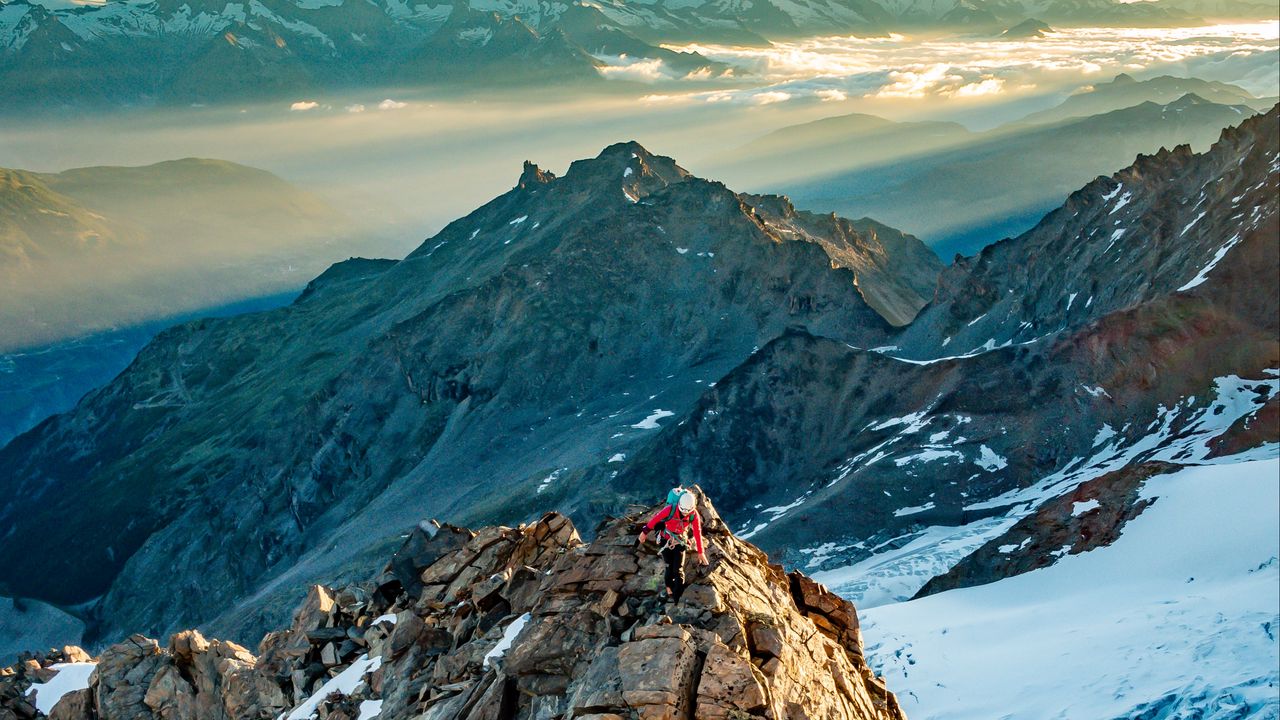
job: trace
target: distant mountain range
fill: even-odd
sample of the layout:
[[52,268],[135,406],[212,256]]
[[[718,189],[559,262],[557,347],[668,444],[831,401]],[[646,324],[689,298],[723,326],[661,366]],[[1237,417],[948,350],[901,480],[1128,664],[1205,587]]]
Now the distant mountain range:
[[[856,216],[868,215],[921,236],[944,258],[973,253],[995,240],[1024,231],[1072,189],[1113,167],[1116,159],[1187,143],[1198,149],[1207,148],[1221,130],[1252,114],[1260,101],[1239,88],[1201,81],[1159,78],[1141,83],[1118,82],[1100,86],[1102,97],[1087,104],[1105,111],[1085,117],[1072,116],[1090,94],[1073,96],[1057,108],[1029,120],[978,134],[952,123],[896,123],[865,115],[851,115],[785,128],[707,162],[708,171],[751,189],[785,192],[799,207]],[[1242,102],[1226,105],[1207,101],[1194,93],[1163,104],[1142,99],[1148,96],[1160,98],[1180,86],[1202,88],[1219,97],[1239,97]],[[1129,99],[1135,104],[1110,110]]]
[[[8,0],[0,10],[0,43],[5,61],[0,72],[0,98],[30,109],[285,99],[354,87],[450,86],[474,88],[538,83],[575,84],[600,80],[601,57],[661,57],[673,70],[688,72],[719,67],[695,55],[671,52],[639,39],[593,4],[452,2],[413,5],[400,2],[256,0],[246,3],[203,2],[118,2],[53,9],[25,0]],[[675,14],[654,20],[656,27],[676,33],[698,17]],[[618,3],[616,10],[625,14],[630,5]],[[737,34],[759,39],[740,27]]]
[[864,113],[852,113],[780,128],[742,146],[712,156],[704,162],[709,172],[727,178],[729,182],[753,188],[771,187],[792,192],[804,181],[897,162],[908,158],[933,156],[953,148],[973,142],[980,136],[957,123],[934,121],[899,122]]
[[697,55],[666,50],[660,43],[674,41],[760,43],[777,38],[836,33],[881,33],[910,26],[1002,29],[1032,17],[1051,23],[1082,24],[1191,22],[1194,16],[1159,2],[1126,3],[1115,0],[942,0],[936,3],[913,0],[759,0],[750,3],[673,0],[639,3],[614,1],[562,3],[459,0],[417,5],[395,0],[254,0],[247,2],[148,0],[46,6],[38,0],[5,0],[0,5],[0,101],[10,111],[287,99],[359,87],[483,87],[541,84],[576,85],[601,81],[600,67],[649,58],[661,59],[677,78],[692,73],[722,74],[726,68]]
[[1165,105],[1190,94],[1208,102],[1224,105],[1245,105],[1262,112],[1275,103],[1276,98],[1258,98],[1242,88],[1227,83],[1169,76],[1160,76],[1140,81],[1127,74],[1121,73],[1110,82],[1084,87],[1066,98],[1063,102],[1052,108],[1033,113],[1022,119],[1025,123],[1050,123],[1091,116],[1122,109],[1146,102]]
[[318,245],[350,233],[349,224],[324,201],[267,172],[226,161],[187,159],[140,167],[90,167],[49,174],[0,169],[0,288],[7,300],[0,309],[0,352],[39,346],[65,339],[300,286],[317,267]]
[[330,267],[288,308],[229,319],[189,322],[160,334],[117,379],[0,449],[0,593],[81,606],[92,641],[198,623],[238,638],[277,621],[298,580],[344,577],[398,542],[396,534],[427,516],[517,523],[553,506],[574,515],[580,527],[661,495],[673,481],[697,482],[709,491],[733,528],[788,563],[822,569],[867,559],[914,541],[923,526],[959,527],[969,539],[918,568],[920,586],[1036,508],[1104,469],[1154,459],[1175,464],[1273,442],[1277,387],[1277,238],[1280,141],[1276,109],[1227,131],[1205,155],[1183,145],[1086,184],[1031,231],[945,268],[916,240],[881,226],[796,211],[783,197],[737,194],[633,143],[618,144],[556,176],[528,163],[513,189],[442,230],[403,260],[353,260]]

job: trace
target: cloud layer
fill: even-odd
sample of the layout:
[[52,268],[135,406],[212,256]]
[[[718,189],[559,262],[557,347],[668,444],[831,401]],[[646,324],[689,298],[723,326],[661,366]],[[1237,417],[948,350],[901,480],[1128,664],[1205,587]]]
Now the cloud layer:
[[[897,98],[975,98],[1051,90],[1079,83],[1082,77],[1108,77],[1117,73],[1171,72],[1183,74],[1203,69],[1217,79],[1236,81],[1257,95],[1273,95],[1278,81],[1280,22],[1178,28],[1075,28],[1050,32],[1045,38],[1010,40],[953,36],[911,37],[896,34],[885,37],[821,37],[757,47],[694,44],[671,49],[696,52],[734,67],[734,76],[753,84],[691,96],[714,102],[736,101],[746,104],[766,104],[784,99]],[[656,60],[643,71],[655,80],[664,77],[664,69]]]

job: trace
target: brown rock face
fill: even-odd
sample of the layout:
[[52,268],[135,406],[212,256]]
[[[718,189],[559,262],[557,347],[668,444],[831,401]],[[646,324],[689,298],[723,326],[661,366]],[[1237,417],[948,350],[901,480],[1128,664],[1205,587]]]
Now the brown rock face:
[[[274,720],[282,716],[356,720],[378,708],[379,719],[610,720],[776,719],[905,720],[894,697],[865,665],[854,607],[800,573],[787,574],[757,549],[731,535],[712,506],[701,501],[709,564],[704,568],[690,560],[686,572],[690,585],[678,604],[663,604],[658,596],[662,570],[655,548],[636,545],[640,512],[605,522],[594,542],[584,545],[569,519],[552,512],[530,526],[478,530],[421,525],[384,571],[365,584],[339,589],[312,587],[287,629],[267,634],[256,657],[234,643],[205,639],[197,630],[175,634],[166,647],[138,635],[103,652],[87,690],[66,695],[52,713],[61,720],[131,719]],[[0,719],[37,717],[24,709],[18,678],[30,673],[16,666],[0,677]]]

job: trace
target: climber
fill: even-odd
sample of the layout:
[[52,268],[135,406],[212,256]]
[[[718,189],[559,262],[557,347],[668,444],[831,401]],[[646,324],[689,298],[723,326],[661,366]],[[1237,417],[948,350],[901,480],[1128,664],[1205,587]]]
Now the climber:
[[661,555],[666,564],[664,579],[666,591],[665,599],[669,602],[678,601],[685,588],[683,564],[685,551],[691,536],[700,564],[704,565],[708,562],[704,551],[700,517],[696,509],[696,499],[693,493],[686,490],[679,493],[674,502],[670,502],[651,518],[639,534],[638,541],[642,545],[646,542],[647,534],[662,522],[662,527],[658,531],[658,541],[662,546]]

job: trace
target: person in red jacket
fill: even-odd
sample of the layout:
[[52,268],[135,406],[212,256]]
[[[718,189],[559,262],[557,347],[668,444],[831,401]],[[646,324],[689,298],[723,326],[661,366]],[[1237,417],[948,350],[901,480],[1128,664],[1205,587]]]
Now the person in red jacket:
[[645,543],[649,532],[662,523],[662,527],[658,531],[658,541],[663,545],[661,555],[666,564],[664,579],[668,601],[677,601],[685,589],[683,565],[685,551],[691,539],[701,565],[708,563],[704,551],[700,517],[696,509],[696,499],[692,492],[684,491],[677,502],[666,506],[651,518],[640,533],[638,539],[640,544]]

